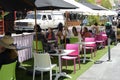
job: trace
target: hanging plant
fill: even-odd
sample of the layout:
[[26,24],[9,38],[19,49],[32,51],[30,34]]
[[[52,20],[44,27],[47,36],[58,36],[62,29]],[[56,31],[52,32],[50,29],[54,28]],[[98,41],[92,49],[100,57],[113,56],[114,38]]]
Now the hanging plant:
[[0,15],[0,19],[1,19],[5,18],[3,17],[9,14],[9,12],[4,12],[4,13],[3,15],[1,10]]

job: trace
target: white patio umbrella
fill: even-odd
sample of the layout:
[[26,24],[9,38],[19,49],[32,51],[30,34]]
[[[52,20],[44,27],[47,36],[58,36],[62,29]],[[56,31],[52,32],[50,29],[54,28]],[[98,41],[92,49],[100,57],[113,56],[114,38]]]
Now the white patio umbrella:
[[[91,12],[95,11],[90,8],[82,4],[77,2],[74,0],[63,0],[69,3],[78,7],[78,8],[74,9],[70,9],[68,10],[67,8],[66,11],[73,11],[86,13],[93,13]],[[65,10],[61,10],[64,11],[65,11]]]

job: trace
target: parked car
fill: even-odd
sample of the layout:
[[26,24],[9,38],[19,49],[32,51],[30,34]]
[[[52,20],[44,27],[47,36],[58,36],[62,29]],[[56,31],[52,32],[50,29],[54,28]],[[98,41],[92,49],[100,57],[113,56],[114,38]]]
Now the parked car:
[[[37,24],[40,25],[41,28],[44,29],[48,29],[48,27],[54,28],[58,28],[59,26],[64,25],[64,20],[65,22],[64,17],[62,13],[38,13],[36,14],[37,20]],[[35,14],[34,13],[30,13],[26,15],[28,16],[25,17],[25,19],[17,20],[14,22],[15,28],[14,26],[14,30],[19,31],[33,31],[34,30],[35,20]]]

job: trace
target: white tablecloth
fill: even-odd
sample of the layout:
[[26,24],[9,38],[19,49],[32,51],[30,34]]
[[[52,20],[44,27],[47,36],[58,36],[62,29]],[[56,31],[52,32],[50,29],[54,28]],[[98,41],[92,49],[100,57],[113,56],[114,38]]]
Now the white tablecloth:
[[18,56],[19,62],[22,62],[31,58],[32,58],[32,46],[33,38],[33,34],[31,33],[25,33],[21,34],[12,34],[12,36],[14,39],[14,44],[17,44],[18,47],[22,47],[22,46],[27,48],[20,50],[18,50]]

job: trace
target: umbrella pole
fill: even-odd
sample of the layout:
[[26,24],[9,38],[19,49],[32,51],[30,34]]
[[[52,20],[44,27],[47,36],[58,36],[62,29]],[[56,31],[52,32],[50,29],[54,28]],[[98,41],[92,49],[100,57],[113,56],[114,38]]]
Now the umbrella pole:
[[[65,12],[66,18],[65,23],[65,27],[67,27],[67,20],[68,16],[67,18],[68,12]],[[66,29],[65,32],[65,39],[64,48],[66,48]]]
[[38,50],[38,41],[37,30],[37,26],[36,28],[37,22],[36,11],[36,7],[34,10],[35,14],[35,32],[36,38],[35,36],[36,44],[36,53]]

